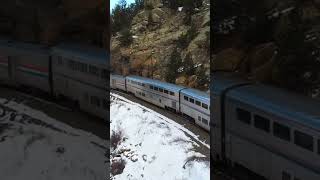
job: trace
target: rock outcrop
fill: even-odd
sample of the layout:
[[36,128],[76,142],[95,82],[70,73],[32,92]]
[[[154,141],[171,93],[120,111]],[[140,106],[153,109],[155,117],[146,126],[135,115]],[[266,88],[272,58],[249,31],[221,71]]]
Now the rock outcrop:
[[[119,34],[111,38],[111,55],[113,71],[116,73],[127,75],[128,74],[133,74],[164,80],[171,54],[178,45],[183,35],[187,34],[190,29],[194,28],[194,35],[183,44],[184,47],[178,47],[178,50],[181,56],[183,62],[187,54],[190,54],[196,69],[205,72],[204,75],[209,76],[210,70],[209,44],[210,34],[210,20],[209,1],[202,6],[197,12],[192,15],[190,24],[185,22],[186,12],[170,9],[164,6],[158,0],[152,1],[153,0],[144,2],[151,5],[141,11],[133,18],[130,29],[133,39],[133,43],[127,47],[122,46],[119,40]],[[176,79],[176,83],[205,90],[207,90],[209,81],[204,85],[197,84],[199,77],[191,77],[187,75],[182,75]]]
[[212,51],[214,52],[212,65],[211,68],[212,72],[218,70],[235,71],[245,73],[248,78],[286,88],[315,97],[320,88],[320,21],[320,8],[319,1],[315,0],[302,1],[294,0],[264,0],[255,2],[243,0],[227,1],[216,3],[216,13],[217,15],[213,32],[215,40]]

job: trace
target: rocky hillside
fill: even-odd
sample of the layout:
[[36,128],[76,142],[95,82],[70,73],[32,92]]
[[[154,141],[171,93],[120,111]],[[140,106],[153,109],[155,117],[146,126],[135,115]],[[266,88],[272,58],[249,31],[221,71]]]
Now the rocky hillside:
[[[111,39],[111,55],[113,71],[122,75],[134,74],[138,75],[166,81],[166,74],[168,77],[169,65],[175,63],[177,72],[173,73],[175,83],[206,90],[209,82],[208,76],[210,67],[209,48],[210,12],[209,1],[204,1],[201,7],[193,9],[195,12],[191,15],[191,19],[186,20],[187,11],[182,8],[173,9],[166,6],[158,1],[145,1],[144,8],[135,15],[131,23],[130,32],[133,39],[129,45],[123,45],[121,42],[121,33],[116,33]],[[190,73],[186,73],[187,68],[191,69]],[[176,51],[176,56],[173,58],[173,51]],[[177,61],[181,56],[181,64]],[[187,67],[185,64],[192,65],[192,67]]]
[[107,15],[106,9],[109,10],[107,3],[102,0],[20,0],[13,1],[11,0],[2,0],[0,8],[0,34],[4,36],[9,36],[15,39],[30,42],[49,44],[53,44],[62,40],[71,40],[84,42],[108,48],[109,42],[107,28]]
[[227,71],[236,71],[245,74],[248,78],[282,87],[314,97],[319,97],[320,81],[320,20],[320,1],[316,0],[263,0],[259,1],[241,0],[227,0],[215,3],[216,9],[216,14],[214,18],[214,35],[215,43],[212,47],[213,55],[211,70],[216,71],[222,70]]

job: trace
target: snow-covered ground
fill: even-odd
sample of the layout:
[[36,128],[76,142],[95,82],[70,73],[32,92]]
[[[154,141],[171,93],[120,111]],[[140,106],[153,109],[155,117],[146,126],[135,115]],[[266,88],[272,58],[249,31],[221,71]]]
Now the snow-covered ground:
[[100,180],[105,179],[110,176],[107,171],[108,163],[106,152],[109,145],[106,141],[95,136],[87,132],[77,129],[75,129],[48,116],[42,112],[31,108],[23,104],[0,98],[0,178],[6,180],[19,180],[24,179],[29,180],[47,180],[51,179],[68,180],[72,179],[83,180]]
[[111,130],[116,132],[123,131],[123,136],[122,140],[115,150],[112,149],[110,161],[112,162],[120,159],[124,159],[126,163],[122,173],[111,177],[115,180],[203,180],[210,180],[210,167],[209,158],[196,151],[197,147],[201,146],[209,150],[209,145],[199,140],[197,136],[181,125],[163,116],[152,110],[142,106],[116,94],[111,94],[110,98],[111,102],[110,112],[111,122]]

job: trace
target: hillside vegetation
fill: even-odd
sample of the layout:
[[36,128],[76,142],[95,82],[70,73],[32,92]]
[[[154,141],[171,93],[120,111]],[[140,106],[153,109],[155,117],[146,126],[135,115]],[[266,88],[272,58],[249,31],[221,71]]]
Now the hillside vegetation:
[[242,73],[251,79],[262,82],[271,84],[304,94],[315,98],[319,97],[320,81],[320,40],[320,1],[316,0],[263,0],[259,1],[241,0],[226,0],[224,1],[219,1],[215,4],[216,10],[214,18],[214,43],[212,47],[213,55],[211,69],[213,72],[221,70],[228,71],[234,71]]
[[125,75],[139,75],[196,88],[204,90],[208,89],[209,82],[210,62],[209,52],[210,48],[209,42],[210,36],[209,29],[210,31],[210,6],[209,1],[192,1],[187,0],[183,1],[137,0],[135,4],[127,6],[124,0],[112,11],[111,26],[112,31],[111,46],[111,57],[113,72]]

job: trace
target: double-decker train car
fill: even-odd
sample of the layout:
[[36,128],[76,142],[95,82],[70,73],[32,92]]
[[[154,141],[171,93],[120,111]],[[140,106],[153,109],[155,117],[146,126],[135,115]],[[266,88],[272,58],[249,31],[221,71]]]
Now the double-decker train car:
[[216,74],[213,78],[213,82],[211,94],[213,101],[212,109],[211,144],[214,150],[212,156],[213,160],[225,162],[228,165],[243,172],[254,177],[253,179],[286,180],[300,180],[304,179],[313,180],[320,180],[320,102],[316,100],[306,97],[285,91],[281,89],[259,84],[249,82],[234,78],[227,75]]
[[110,78],[110,86],[114,89],[123,90],[121,91],[126,91],[126,80],[124,76],[114,74],[110,76],[112,76],[112,78]]
[[172,84],[146,78],[137,76],[127,76],[126,79],[127,91],[132,93],[136,96],[151,103],[163,108],[171,109],[175,111],[179,112],[179,92],[185,87]]
[[196,124],[205,129],[208,131],[210,130],[209,120],[210,118],[210,112],[209,108],[210,104],[210,99],[208,94],[204,92],[193,89],[187,88],[182,90],[181,89],[180,98],[180,111],[188,116],[193,118],[194,119]]
[[28,86],[33,87],[46,92],[52,92],[50,81],[51,75],[49,72],[50,56],[49,49],[44,46],[33,44],[17,42],[11,42],[9,47],[8,47],[10,55],[9,58],[11,68],[13,68],[10,75],[14,81],[16,85],[21,86]]
[[182,86],[177,85],[143,77],[137,76],[123,76],[111,74],[110,79],[110,87],[113,89],[120,89],[129,93],[133,94],[137,97],[155,105],[159,107],[164,108],[177,113],[181,113],[201,127],[210,132],[210,114],[209,110],[210,106],[209,103],[210,101],[209,94],[204,92]]
[[89,113],[98,115],[102,118],[107,116],[106,110],[108,107],[106,100],[107,83],[109,74],[107,70],[106,51],[82,45],[81,46],[69,43],[62,43],[52,48],[51,52],[52,56],[53,84],[53,91],[55,96],[65,96],[75,101],[80,108]]
[[103,119],[107,118],[108,108],[106,97],[107,93],[107,84],[109,76],[108,69],[108,56],[105,50],[98,48],[94,48],[90,46],[67,43],[63,43],[51,48],[40,45],[25,43],[9,40],[0,40],[0,80],[3,84],[18,87],[23,87],[34,88],[40,90],[56,97],[65,97],[73,101],[78,105],[80,109]]

